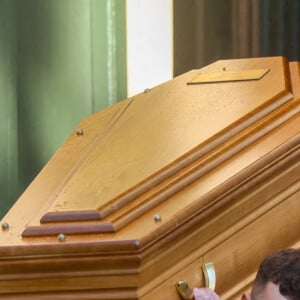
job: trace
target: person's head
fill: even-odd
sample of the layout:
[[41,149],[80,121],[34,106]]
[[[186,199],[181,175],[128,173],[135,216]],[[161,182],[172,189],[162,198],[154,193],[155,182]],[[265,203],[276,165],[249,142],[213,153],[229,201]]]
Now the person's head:
[[252,289],[251,294],[249,295],[244,294],[242,298],[244,300],[300,300],[300,250],[294,249],[286,249],[284,250],[280,250],[267,256],[261,264],[257,273]]

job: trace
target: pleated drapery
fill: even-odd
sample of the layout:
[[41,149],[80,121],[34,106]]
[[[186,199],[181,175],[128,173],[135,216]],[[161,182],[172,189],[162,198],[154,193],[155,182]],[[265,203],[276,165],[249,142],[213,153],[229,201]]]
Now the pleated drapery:
[[232,34],[233,46],[232,52],[233,57],[247,57],[270,56],[284,56],[291,61],[300,61],[300,1],[296,0],[232,0],[232,25],[231,30]]
[[300,61],[300,0],[228,0],[224,1],[218,0],[174,0],[174,74],[178,75],[195,68],[200,68],[212,62],[222,59],[232,59],[253,57],[274,56],[284,56],[291,61]]
[[20,1],[16,0],[0,0],[0,137],[0,216],[6,212],[51,156],[65,140],[82,118],[122,99],[126,98],[126,28],[125,1],[109,0],[53,0],[49,1],[33,0]]

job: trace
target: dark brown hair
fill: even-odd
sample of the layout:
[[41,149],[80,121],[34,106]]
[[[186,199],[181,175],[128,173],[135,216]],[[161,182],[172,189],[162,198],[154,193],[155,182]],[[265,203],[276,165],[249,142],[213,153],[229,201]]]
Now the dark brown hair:
[[252,299],[254,300],[258,299],[267,283],[271,282],[278,285],[280,294],[290,300],[300,300],[300,250],[296,249],[283,249],[275,252],[267,256],[261,264],[255,279],[251,295]]

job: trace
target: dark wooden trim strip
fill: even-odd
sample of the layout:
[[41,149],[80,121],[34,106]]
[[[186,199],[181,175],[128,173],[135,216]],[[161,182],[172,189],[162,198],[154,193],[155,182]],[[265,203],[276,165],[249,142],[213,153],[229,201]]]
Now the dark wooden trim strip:
[[88,221],[101,220],[102,218],[98,211],[96,210],[87,210],[83,211],[73,211],[53,212],[49,212],[44,215],[39,222],[44,223],[65,222],[80,221]]
[[98,224],[78,224],[56,225],[34,226],[30,226],[23,231],[22,237],[33,237],[50,236],[62,234],[88,234],[107,233],[111,233],[115,232],[115,230],[111,223],[102,223]]

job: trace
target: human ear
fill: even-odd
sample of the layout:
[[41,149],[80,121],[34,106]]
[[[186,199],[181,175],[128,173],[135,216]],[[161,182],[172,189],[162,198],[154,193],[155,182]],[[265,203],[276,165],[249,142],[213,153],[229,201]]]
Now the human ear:
[[242,298],[241,296],[241,300],[251,300],[251,297],[249,293],[243,293]]

